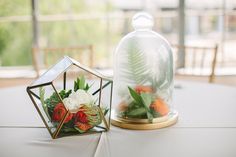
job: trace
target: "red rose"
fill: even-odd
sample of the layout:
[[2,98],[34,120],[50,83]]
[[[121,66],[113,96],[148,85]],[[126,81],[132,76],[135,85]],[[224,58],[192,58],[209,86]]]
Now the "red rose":
[[74,120],[75,123],[79,122],[84,123],[88,123],[87,115],[82,111],[78,111],[74,116],[75,122]]
[[[67,112],[67,111],[62,103],[58,103],[55,107],[53,111],[52,120],[56,122],[60,122]],[[66,118],[64,122],[65,123],[66,123],[72,119],[73,115],[74,114],[69,113],[69,114]]]

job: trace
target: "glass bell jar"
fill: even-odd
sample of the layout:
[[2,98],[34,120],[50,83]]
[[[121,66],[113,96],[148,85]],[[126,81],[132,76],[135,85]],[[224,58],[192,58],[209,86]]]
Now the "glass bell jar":
[[115,51],[114,63],[114,75],[113,101],[112,124],[119,127],[130,129],[155,129],[169,126],[177,122],[178,114],[172,107],[173,76],[173,59],[171,46],[165,38],[152,30],[153,24],[154,26],[153,18],[149,13],[141,12],[133,16],[132,21],[132,25],[135,30],[122,38]]

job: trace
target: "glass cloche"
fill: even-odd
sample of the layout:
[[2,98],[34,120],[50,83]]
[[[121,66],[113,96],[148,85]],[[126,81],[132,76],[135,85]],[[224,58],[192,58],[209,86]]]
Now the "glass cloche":
[[119,43],[115,53],[114,77],[113,100],[113,107],[112,124],[120,127],[132,129],[154,129],[168,126],[176,122],[178,116],[176,111],[174,111],[171,105],[173,86],[173,63],[172,50],[167,40],[157,33],[152,30],[154,24],[152,15],[142,12],[135,15],[132,20],[132,24],[134,31],[126,35]]

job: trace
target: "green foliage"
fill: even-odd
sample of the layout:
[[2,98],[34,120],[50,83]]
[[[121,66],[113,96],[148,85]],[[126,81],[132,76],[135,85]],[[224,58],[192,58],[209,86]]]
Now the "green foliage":
[[153,117],[153,113],[150,108],[150,104],[152,103],[153,99],[153,98],[152,94],[148,93],[143,93],[139,94],[135,91],[132,88],[128,87],[130,94],[133,99],[133,100],[129,105],[127,110],[123,113],[124,115],[125,116],[133,118],[148,118],[149,122],[152,122],[154,115]]
[[[53,112],[54,106],[61,102],[60,98],[59,97],[55,91],[50,97],[45,100],[45,89],[41,88],[39,90],[40,96],[40,100],[43,106],[43,108],[48,117],[51,117]],[[82,89],[86,91],[91,87],[85,82],[85,80],[84,76],[80,76],[82,77],[76,79],[78,80],[74,82],[74,91],[77,91],[78,89]],[[72,92],[72,90],[67,90],[69,91],[63,90],[62,89],[59,93],[60,96],[62,100],[65,98],[69,97],[69,96]]]
[[[108,113],[109,109],[110,108],[100,108],[94,103],[90,104],[83,104],[85,105],[79,104],[81,105],[79,110],[75,113],[70,113],[68,114],[72,114],[69,120],[63,124],[62,128],[61,129],[62,134],[78,133],[83,133],[88,131],[92,131],[93,127],[100,126],[98,125],[102,123],[102,119],[101,115],[103,112],[104,116]],[[44,87],[39,89],[40,96],[40,100],[42,104],[44,110],[48,117],[51,121],[54,126],[57,127],[59,123],[57,120],[51,120],[51,118],[55,110],[54,110],[57,104],[63,102],[60,100],[62,100],[68,97],[72,92],[72,90],[61,90],[59,93],[55,92],[48,98],[45,101],[45,91]],[[75,92],[79,89],[87,91],[91,86],[89,86],[86,82],[85,77],[82,75],[81,77],[77,78],[75,82],[74,83],[74,90]],[[83,121],[79,118],[83,118],[87,121],[85,122]],[[83,117],[81,117],[80,113],[83,113]],[[60,114],[59,110],[56,114]]]
[[[29,22],[24,22],[20,23],[14,22],[11,23],[5,22],[0,24],[0,61],[3,66],[22,65],[31,64],[31,60],[32,58],[30,54],[31,46],[32,43],[31,38],[31,23]],[[25,0],[0,0],[0,6],[2,6],[0,10],[0,16],[2,17],[13,16],[30,15],[31,13],[31,1]]]
[[89,87],[88,83],[85,82],[85,78],[86,77],[82,76],[79,78],[78,77],[76,81],[74,81],[74,89],[75,93],[78,89],[81,89],[87,91],[89,90],[90,86]]
[[147,112],[145,108],[143,107],[139,107],[141,108],[134,109],[127,113],[127,116],[131,117],[135,117],[142,116],[146,115]]
[[18,15],[16,16],[23,15],[30,15],[31,11],[31,1],[29,0],[0,0],[0,5],[1,7],[0,12],[0,16],[14,16]]
[[147,115],[149,122],[152,122],[154,116],[153,116],[151,111],[150,108],[151,102],[153,101],[152,96],[150,93],[141,93],[141,96],[143,103],[145,106],[147,113]]
[[143,51],[139,48],[139,44],[136,39],[133,39],[132,41],[128,43],[127,50],[126,55],[127,53],[127,64],[121,65],[123,66],[122,70],[123,77],[126,78],[127,81],[130,81],[130,83],[141,84],[145,83],[147,80],[147,76],[146,78],[147,72],[147,68],[145,59],[145,55]]
[[50,119],[50,114],[49,116],[48,108],[44,101],[45,91],[45,89],[41,87],[39,89],[40,100],[43,108],[48,118]]
[[[140,44],[137,39],[133,38],[135,39],[129,39],[132,40],[127,43],[127,48],[125,54],[127,58],[127,63],[122,65],[121,66],[122,71],[121,72],[122,78],[124,78],[126,82],[128,82],[132,84],[139,85],[147,83],[149,83],[153,88],[155,91],[158,87],[159,89],[157,90],[164,90],[168,89],[172,82],[173,76],[173,68],[172,70],[173,63],[172,58],[168,59],[167,67],[165,62],[164,64],[163,58],[159,60],[159,64],[158,69],[153,69],[160,72],[160,74],[158,75],[153,74],[151,70],[148,68],[150,68],[147,64],[145,53],[139,45],[141,45]],[[160,47],[163,48],[159,51],[167,51],[165,47]],[[164,53],[168,53],[170,52],[166,52]],[[169,56],[172,57],[172,55]]]
[[61,129],[62,132],[65,133],[71,133],[72,132],[77,133],[77,130],[73,127],[69,127],[65,126],[69,124],[68,123],[65,123]]
[[152,101],[152,95],[149,93],[141,93],[140,96],[141,94],[142,101],[146,108],[150,108],[149,107]]
[[109,109],[110,108],[105,108],[103,113],[104,115],[105,117],[107,113],[108,113]]
[[[52,116],[53,110],[56,104],[60,103],[61,101],[59,97],[55,91],[51,96],[44,101],[44,102],[48,108],[48,112],[50,116],[51,118]],[[63,90],[62,89],[59,93],[59,94],[61,98],[62,99],[66,98],[71,94],[72,90],[67,91]]]
[[74,129],[81,133],[87,132],[83,130],[82,130],[75,126],[74,125]]
[[142,98],[137,92],[132,89],[133,88],[128,87],[130,94],[136,103],[141,104],[143,104]]
[[[152,76],[151,74],[148,76],[151,81],[152,85],[154,88],[154,89],[158,88],[158,91],[163,91],[169,89],[170,86],[173,81],[173,69],[169,67],[173,67],[173,60],[172,55],[168,56],[170,57],[167,61],[167,66],[164,60],[162,59],[159,60],[159,69],[156,69],[160,72],[159,75],[156,75]],[[160,50],[162,54],[163,53],[170,53],[168,52],[164,52],[162,51],[167,51],[166,48],[162,47],[160,48],[163,50]]]
[[[74,46],[91,44],[94,46],[95,52],[100,52],[94,54],[96,57],[96,61],[98,62],[105,57],[107,57],[107,53],[105,48],[106,40],[104,37],[106,32],[106,24],[104,20],[91,18],[87,20],[82,18],[83,19],[76,21],[58,21],[40,22],[39,25],[40,35],[39,33],[40,45],[43,47],[67,47]],[[26,22],[7,22],[1,23],[0,28],[0,59],[3,66],[9,66],[28,65],[32,64],[31,48],[32,46],[32,24],[30,20]],[[49,1],[45,0],[38,1],[39,8],[39,12],[41,15],[68,14],[75,14],[83,16],[82,14],[87,15],[91,13],[97,13],[103,15],[106,9],[106,3],[87,3],[86,0],[69,0],[71,1],[63,0],[59,1],[57,0],[53,0]],[[24,15],[31,16],[31,1],[27,0],[0,0],[0,6],[5,6],[0,8],[0,15],[5,17],[10,16],[19,16]],[[115,34],[115,38],[120,37],[120,34]],[[63,56],[52,59],[55,61]],[[117,43],[117,41],[113,41],[109,44]],[[112,7],[110,4],[110,11]]]
[[89,121],[89,124],[94,126],[100,124],[102,121],[101,117],[99,113],[99,109],[98,106],[89,106],[85,105],[84,107],[85,109],[84,113],[87,114],[88,117],[87,117]]
[[3,53],[3,52],[7,45],[7,41],[10,39],[8,39],[9,33],[5,30],[7,29],[3,29],[1,26],[0,29],[0,57]]
[[2,61],[2,65],[4,66],[21,65],[31,64],[32,57],[31,56],[31,50],[32,38],[31,33],[29,30],[31,29],[31,25],[30,21],[25,23],[4,23],[0,25],[0,42],[1,50],[0,57]]

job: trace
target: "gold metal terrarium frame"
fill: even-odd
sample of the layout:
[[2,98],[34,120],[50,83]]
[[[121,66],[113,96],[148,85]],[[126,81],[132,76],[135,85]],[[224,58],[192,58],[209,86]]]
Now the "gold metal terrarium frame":
[[[71,66],[74,66],[82,71],[86,72],[90,75],[99,79],[99,87],[91,94],[93,95],[98,94],[98,109],[104,126],[95,126],[99,128],[97,132],[101,132],[108,131],[110,128],[111,111],[112,95],[113,81],[109,78],[104,76],[96,71],[93,70],[81,64],[77,61],[67,56],[64,57],[64,58],[57,63],[36,80],[29,86],[27,88],[27,92],[42,120],[50,134],[53,139],[57,138],[66,119],[70,112],[67,108],[66,112],[62,119],[56,127],[52,125],[51,127],[49,121],[47,123],[47,120],[40,109],[38,105],[37,100],[39,101],[40,99],[40,95],[35,93],[34,90],[35,89],[47,86],[51,86],[62,103],[65,108],[66,108],[64,104],[60,95],[55,86],[54,81],[55,80],[61,75],[63,75],[63,89],[66,90],[67,72]],[[109,103],[108,108],[109,106],[108,115],[109,113],[107,120],[103,113],[101,108],[101,104],[102,92],[104,88],[109,88],[109,93],[110,91],[108,98],[106,95],[106,99],[110,98],[109,99]],[[54,131],[50,130],[54,127]],[[106,83],[102,84],[104,80]],[[95,133],[93,132],[86,132],[89,133]]]

